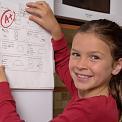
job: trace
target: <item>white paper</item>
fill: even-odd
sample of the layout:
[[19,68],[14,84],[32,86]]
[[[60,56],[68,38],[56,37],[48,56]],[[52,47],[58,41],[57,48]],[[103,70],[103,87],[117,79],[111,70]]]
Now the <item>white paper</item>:
[[[46,31],[35,23],[31,21],[28,20],[29,15],[25,10],[25,5],[29,0],[0,0],[0,17],[1,21],[0,28],[0,61],[5,67],[8,80],[10,83],[11,88],[24,89],[51,89],[54,87],[53,68],[53,52],[51,42],[51,35]],[[53,0],[46,0],[52,8],[53,8]]]

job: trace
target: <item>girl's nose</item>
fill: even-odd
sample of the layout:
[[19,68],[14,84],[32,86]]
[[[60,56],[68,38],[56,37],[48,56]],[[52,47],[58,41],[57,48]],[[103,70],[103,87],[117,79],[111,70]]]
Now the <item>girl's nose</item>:
[[88,69],[88,61],[85,59],[79,59],[76,64],[77,68],[80,69]]

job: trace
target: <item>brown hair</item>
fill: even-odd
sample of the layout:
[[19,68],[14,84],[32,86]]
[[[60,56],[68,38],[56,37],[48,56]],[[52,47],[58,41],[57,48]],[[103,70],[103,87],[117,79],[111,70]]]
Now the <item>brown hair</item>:
[[[89,21],[83,24],[78,31],[78,32],[93,33],[108,44],[109,45],[111,49],[111,53],[114,60],[119,60],[117,59],[122,58],[122,30],[120,26],[114,22],[113,22],[109,20],[103,19],[98,19],[100,20],[95,20]],[[117,75],[113,75],[109,83],[110,91],[110,92],[112,95],[116,100],[117,106],[120,112],[120,119],[122,116],[122,69]]]

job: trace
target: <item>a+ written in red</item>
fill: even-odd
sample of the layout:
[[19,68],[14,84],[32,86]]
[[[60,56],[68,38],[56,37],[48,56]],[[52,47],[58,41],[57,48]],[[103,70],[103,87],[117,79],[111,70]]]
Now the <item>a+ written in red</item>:
[[1,20],[1,25],[5,28],[9,28],[7,27],[11,26],[15,19],[15,12],[10,10],[6,10],[2,15]]

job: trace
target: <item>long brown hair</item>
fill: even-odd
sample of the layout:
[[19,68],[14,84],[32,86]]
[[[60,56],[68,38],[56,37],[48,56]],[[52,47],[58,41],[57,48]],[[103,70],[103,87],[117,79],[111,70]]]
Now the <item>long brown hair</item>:
[[[120,26],[116,23],[109,20],[103,19],[98,19],[100,20],[95,20],[89,21],[83,24],[78,31],[78,32],[93,33],[108,44],[109,45],[111,49],[111,53],[114,60],[116,61],[121,58],[122,58],[122,30]],[[112,95],[116,100],[117,106],[120,112],[120,119],[122,116],[122,69],[117,75],[113,75],[109,83],[110,91],[110,92]]]

